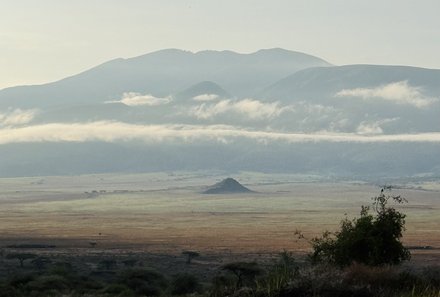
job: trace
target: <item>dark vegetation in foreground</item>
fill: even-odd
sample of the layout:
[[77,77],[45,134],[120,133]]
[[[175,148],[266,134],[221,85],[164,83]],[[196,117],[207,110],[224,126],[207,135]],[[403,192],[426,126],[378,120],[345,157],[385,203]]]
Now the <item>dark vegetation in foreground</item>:
[[[97,257],[87,269],[75,262],[70,262],[55,255],[47,256],[24,252],[2,252],[0,262],[6,271],[0,278],[0,297],[79,296],[208,296],[216,297],[229,296],[265,296],[272,297],[295,296],[333,297],[358,296],[409,296],[440,297],[440,265],[416,269],[408,265],[404,266],[397,265],[410,258],[410,253],[400,242],[405,223],[405,215],[388,204],[393,201],[402,203],[406,201],[399,196],[386,195],[383,190],[378,197],[373,198],[373,208],[362,207],[360,217],[352,220],[343,219],[339,230],[333,233],[325,232],[322,236],[309,240],[313,250],[306,261],[297,262],[291,253],[284,251],[271,263],[260,263],[258,260],[226,263],[209,269],[214,272],[207,278],[199,273],[180,272],[172,266],[168,267],[166,275],[146,266],[137,258],[128,256],[108,257]],[[191,260],[202,255],[194,251],[184,251],[182,255],[183,263],[189,268],[196,264]],[[307,240],[300,232],[296,232],[299,238]]]

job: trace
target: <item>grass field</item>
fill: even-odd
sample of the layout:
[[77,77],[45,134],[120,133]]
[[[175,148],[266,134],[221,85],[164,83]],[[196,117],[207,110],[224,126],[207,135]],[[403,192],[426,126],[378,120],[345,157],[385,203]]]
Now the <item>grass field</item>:
[[[215,183],[225,177],[220,174],[192,173],[170,173],[123,175],[97,175],[62,177],[45,177],[0,179],[0,235],[5,244],[29,240],[87,247],[91,241],[96,241],[99,246],[114,248],[128,247],[154,251],[173,252],[189,249],[205,251],[262,252],[272,251],[277,252],[285,249],[304,251],[309,248],[305,241],[298,241],[293,234],[296,229],[300,230],[309,238],[327,229],[334,230],[346,213],[349,218],[358,215],[361,205],[369,205],[371,198],[380,192],[379,186],[363,182],[334,182],[313,176],[271,175],[248,173],[241,173],[233,176],[257,193],[234,195],[205,195],[200,193],[204,186]],[[440,248],[440,184],[434,181],[422,183],[402,183],[391,193],[404,195],[410,202],[400,208],[407,214],[407,230],[404,237],[405,244],[412,246],[431,246],[430,255],[438,260],[436,248]],[[428,253],[421,249],[418,253]]]

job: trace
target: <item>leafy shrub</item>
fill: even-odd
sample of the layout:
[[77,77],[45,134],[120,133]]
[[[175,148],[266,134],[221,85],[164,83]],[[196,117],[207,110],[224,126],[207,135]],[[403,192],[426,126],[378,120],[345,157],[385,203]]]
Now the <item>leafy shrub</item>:
[[373,215],[369,213],[370,207],[362,207],[360,218],[356,218],[352,220],[345,219],[341,221],[340,230],[334,233],[326,232],[320,237],[312,239],[313,252],[310,256],[313,263],[325,262],[342,266],[347,266],[354,262],[375,266],[388,264],[393,265],[401,262],[410,258],[410,253],[403,245],[400,240],[405,224],[405,215],[393,208],[387,205],[390,199],[400,203],[407,201],[399,196],[385,195],[383,188],[381,194],[374,198],[373,207],[376,213]]
[[325,264],[321,264],[301,269],[295,279],[294,278],[293,286],[297,291],[296,295],[302,295],[298,292],[306,292],[310,295],[315,295],[320,296],[315,292],[320,292],[329,288],[340,287],[342,284],[343,275],[341,270],[331,265]]
[[92,277],[82,275],[77,277],[69,278],[68,279],[71,284],[72,287],[74,287],[76,292],[81,294],[90,293],[94,293],[103,288],[103,284],[99,281],[96,279],[90,278]]
[[167,282],[165,277],[161,274],[153,270],[147,269],[133,269],[124,272],[120,278],[120,283],[125,285],[138,295],[159,296],[167,286]]
[[280,254],[279,262],[272,267],[268,271],[267,275],[256,281],[257,291],[266,296],[278,296],[283,289],[287,287],[289,283],[293,280],[298,271],[298,267],[296,267],[294,259],[291,253],[285,251]]
[[110,270],[114,269],[117,265],[117,261],[115,259],[109,258],[111,259],[104,259],[99,262],[99,266],[101,269]]
[[0,297],[18,297],[21,295],[16,288],[13,287],[9,285],[5,284],[1,284],[0,287]]
[[138,263],[138,260],[133,258],[128,258],[130,259],[126,259],[121,262],[123,263],[125,267],[133,267],[137,264],[135,263]]
[[9,279],[7,283],[7,285],[15,288],[20,288],[24,286],[31,281],[32,281],[35,279],[35,275],[30,273],[26,273],[22,274],[18,274],[12,275]]
[[422,277],[426,284],[434,288],[440,289],[440,266],[428,266],[423,269]]
[[132,296],[134,295],[131,289],[129,289],[126,285],[120,284],[110,284],[102,290],[102,293],[112,296]]
[[64,261],[58,261],[54,263],[53,264],[49,270],[50,275],[51,274],[63,276],[67,278],[71,277],[73,273],[75,275],[74,268],[70,262]]
[[401,274],[395,269],[389,266],[376,267],[368,266],[358,263],[354,263],[344,269],[343,281],[344,285],[349,286],[366,286],[376,288],[385,287],[394,288],[400,284],[401,278]]
[[231,277],[228,275],[216,275],[212,280],[212,285],[210,289],[210,294],[208,294],[212,297],[228,296],[230,295],[234,292],[235,288],[236,280]]
[[59,292],[67,290],[69,288],[69,284],[68,280],[61,276],[57,275],[43,275],[32,281],[27,284],[27,290],[32,291],[40,292],[53,291],[59,291]]
[[174,295],[183,295],[192,293],[197,292],[200,290],[201,286],[198,280],[195,276],[188,274],[180,274],[173,278],[173,279],[171,283],[171,293]]

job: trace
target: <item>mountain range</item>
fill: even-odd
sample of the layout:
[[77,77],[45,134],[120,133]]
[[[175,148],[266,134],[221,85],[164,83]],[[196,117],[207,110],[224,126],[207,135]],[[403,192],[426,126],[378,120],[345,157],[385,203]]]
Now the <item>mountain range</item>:
[[73,76],[48,84],[7,88],[0,91],[0,176],[16,176],[62,174],[78,174],[100,172],[218,169],[230,171],[249,170],[328,174],[345,176],[430,175],[440,174],[440,70],[405,66],[361,65],[336,66],[318,57],[277,48],[242,54],[229,51],[203,51],[195,53],[174,49],[163,50],[128,59],[115,59]]
[[195,53],[174,49],[167,49],[128,59],[115,59],[76,75],[51,83],[35,86],[23,86],[4,89],[0,93],[0,103],[2,107],[14,106],[29,107],[63,106],[68,105],[99,103],[120,98],[126,92],[146,93],[159,97],[175,94],[203,81],[212,81],[218,83],[236,96],[251,96],[257,94],[271,84],[296,71],[311,67],[331,65],[321,59],[301,53],[288,51],[281,49],[262,50],[249,54],[241,54],[230,51],[203,51]]

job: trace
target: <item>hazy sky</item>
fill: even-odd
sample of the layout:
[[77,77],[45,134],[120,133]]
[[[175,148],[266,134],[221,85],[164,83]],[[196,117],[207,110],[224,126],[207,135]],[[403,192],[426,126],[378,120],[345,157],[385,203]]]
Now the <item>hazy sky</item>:
[[261,48],[280,47],[316,55],[338,65],[360,63],[383,64],[401,64],[440,69],[440,0],[242,0],[152,0],[0,0],[0,88],[21,84],[41,83],[56,80],[82,71],[113,58],[130,57],[165,48],[179,48],[194,51],[209,49],[223,50],[228,49],[240,52],[252,52]]

